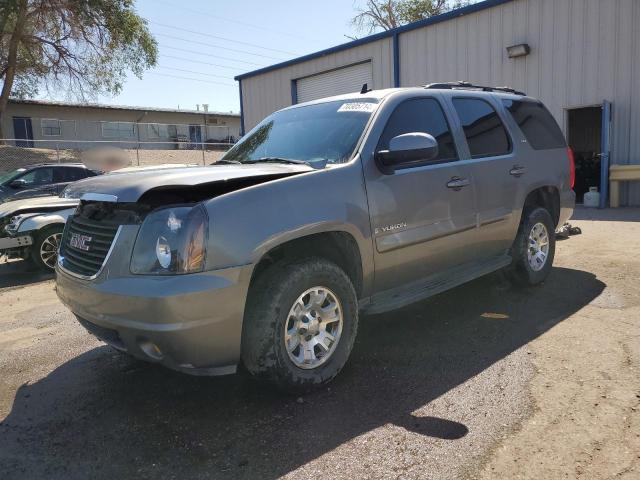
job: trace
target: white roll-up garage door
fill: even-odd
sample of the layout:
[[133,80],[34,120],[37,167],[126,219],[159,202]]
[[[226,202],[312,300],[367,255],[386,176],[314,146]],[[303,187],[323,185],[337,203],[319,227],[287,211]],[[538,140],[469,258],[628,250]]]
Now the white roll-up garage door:
[[371,88],[373,88],[371,61],[366,62],[341,68],[307,77],[301,78],[296,80],[297,94],[297,101],[300,103],[330,96],[354,92],[359,92],[365,83]]

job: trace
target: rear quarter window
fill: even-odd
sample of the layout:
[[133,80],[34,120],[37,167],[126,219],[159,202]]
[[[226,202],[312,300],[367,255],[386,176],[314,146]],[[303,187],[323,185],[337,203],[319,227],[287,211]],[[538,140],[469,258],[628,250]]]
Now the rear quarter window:
[[533,149],[540,150],[560,148],[566,147],[566,142],[563,133],[554,118],[541,102],[513,100],[503,100],[503,104],[518,125],[526,139]]
[[496,111],[487,101],[476,98],[461,98],[453,98],[453,104],[461,123],[472,158],[479,158],[505,155],[511,152],[511,142],[506,129]]

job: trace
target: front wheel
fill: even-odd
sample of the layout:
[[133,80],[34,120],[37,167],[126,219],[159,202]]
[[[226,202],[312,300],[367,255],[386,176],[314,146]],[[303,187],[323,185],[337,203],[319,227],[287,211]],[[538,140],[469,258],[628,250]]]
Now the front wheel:
[[555,229],[550,213],[546,209],[540,207],[532,209],[528,209],[523,212],[523,216],[512,250],[513,263],[507,270],[508,276],[514,283],[525,286],[530,286],[539,284],[545,280],[551,271],[555,253]]
[[242,357],[244,365],[250,373],[288,391],[299,392],[326,384],[336,376],[346,363],[352,349],[358,326],[358,310],[355,290],[348,276],[336,265],[324,259],[312,258],[289,264],[271,266],[257,278],[251,288],[244,320],[242,342]]
[[52,272],[55,268],[59,248],[62,235],[64,229],[64,225],[50,225],[39,230],[34,237],[34,242],[31,248],[31,258],[35,266],[44,271]]

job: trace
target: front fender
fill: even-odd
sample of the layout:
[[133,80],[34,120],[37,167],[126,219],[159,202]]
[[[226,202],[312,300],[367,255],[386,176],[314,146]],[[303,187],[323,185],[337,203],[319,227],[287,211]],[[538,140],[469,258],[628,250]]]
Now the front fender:
[[65,224],[69,216],[73,214],[76,208],[72,208],[54,212],[31,216],[24,220],[19,226],[16,233],[21,233],[31,231],[36,231],[53,224]]
[[370,222],[361,165],[359,161],[349,163],[264,183],[217,197],[205,203],[210,221],[207,260],[207,269],[217,269],[257,263],[267,252],[286,242],[313,234],[338,231],[350,234],[355,240],[360,251],[363,274],[363,288],[365,292],[373,278],[373,257]]

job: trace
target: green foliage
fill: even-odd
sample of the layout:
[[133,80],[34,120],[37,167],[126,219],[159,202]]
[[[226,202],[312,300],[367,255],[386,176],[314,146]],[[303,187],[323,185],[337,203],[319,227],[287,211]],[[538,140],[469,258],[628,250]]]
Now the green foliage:
[[358,10],[357,15],[353,18],[351,23],[359,30],[371,33],[380,29],[387,30],[406,24],[444,13],[453,9],[462,7],[471,4],[473,0],[367,0],[364,8]]
[[4,82],[0,107],[2,113],[5,95],[20,96],[34,95],[41,87],[57,93],[61,91],[80,98],[93,97],[99,93],[118,94],[129,70],[140,78],[145,70],[155,65],[157,57],[157,44],[147,27],[146,21],[136,14],[133,0],[0,0],[0,78]]

